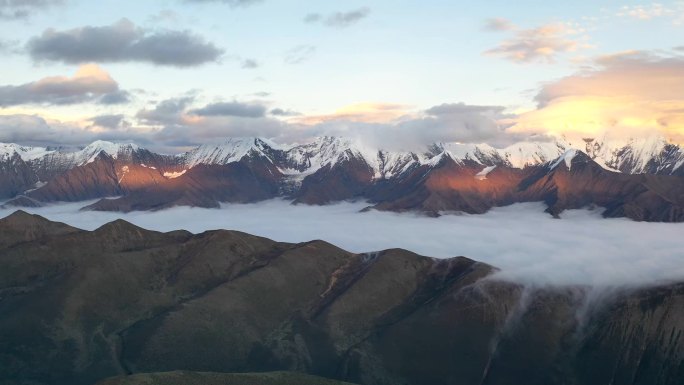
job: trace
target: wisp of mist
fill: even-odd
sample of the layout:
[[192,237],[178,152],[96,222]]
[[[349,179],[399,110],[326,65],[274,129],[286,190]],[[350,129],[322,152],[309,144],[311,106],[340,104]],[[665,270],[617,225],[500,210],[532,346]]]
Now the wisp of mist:
[[[227,204],[218,209],[179,207],[156,212],[119,213],[79,211],[86,203],[62,204],[26,210],[62,222],[90,231],[110,221],[121,218],[144,228],[162,231],[184,229],[196,233],[214,229],[238,230],[284,242],[302,242],[320,238],[352,252],[366,252],[394,248],[404,248],[423,255],[440,258],[464,256],[493,265],[501,269],[498,277],[534,284],[577,284],[601,286],[654,284],[684,279],[684,224],[634,222],[627,219],[603,219],[600,210],[574,210],[565,212],[558,220],[543,212],[544,207],[541,203],[519,204],[494,209],[483,215],[449,215],[433,218],[413,214],[370,211],[359,213],[366,203],[342,203],[325,206],[292,205],[281,199],[253,204]],[[11,214],[15,209],[0,209],[0,218]]]

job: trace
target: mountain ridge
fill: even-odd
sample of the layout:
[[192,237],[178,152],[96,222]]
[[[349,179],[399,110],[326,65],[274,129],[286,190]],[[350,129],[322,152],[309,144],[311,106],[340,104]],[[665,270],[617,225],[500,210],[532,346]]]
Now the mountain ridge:
[[[89,385],[116,375],[138,374],[129,381],[151,377],[140,374],[184,370],[193,379],[191,372],[235,373],[285,371],[304,373],[364,385],[480,384],[584,384],[677,385],[683,377],[684,283],[629,288],[597,293],[584,286],[533,287],[492,278],[496,268],[464,257],[437,260],[397,248],[356,255],[325,242],[282,243],[240,232],[222,230],[193,234],[182,232],[158,233],[118,220],[91,232],[72,228],[67,232],[0,232],[0,379],[4,385]],[[19,212],[0,221],[0,228],[22,230],[27,221],[45,228],[64,228],[41,217]],[[122,378],[112,383],[131,383]]]
[[[367,200],[375,209],[401,211],[417,210],[433,215],[449,212],[483,213],[493,207],[519,202],[540,201],[557,205],[549,210],[554,216],[566,209],[595,205],[607,208],[606,216],[625,216],[636,220],[657,221],[682,221],[683,197],[675,193],[684,189],[684,156],[681,148],[653,139],[644,140],[640,148],[634,144],[611,153],[625,155],[620,161],[606,158],[607,149],[588,139],[584,150],[569,147],[562,142],[522,143],[499,149],[483,144],[440,143],[430,146],[423,152],[393,152],[369,147],[356,140],[331,137],[325,137],[304,145],[282,146],[261,138],[230,138],[218,146],[204,145],[180,155],[160,155],[134,145],[98,141],[81,150],[69,153],[53,152],[27,162],[17,154],[0,165],[0,182],[9,206],[33,206],[62,201],[75,202],[93,199],[102,199],[85,209],[111,211],[159,210],[175,206],[218,207],[223,202],[250,203],[275,198],[284,198],[296,203],[319,205],[348,200]],[[530,175],[548,176],[556,172],[564,160],[569,172],[562,188],[576,190],[559,201],[554,195],[558,186],[528,191],[533,184],[525,182]],[[594,165],[594,171],[581,173],[570,170],[574,160],[581,159]],[[628,163],[645,173],[620,172]],[[593,188],[611,192],[607,201]],[[29,186],[21,192],[21,183]],[[24,149],[29,154],[38,150]]]

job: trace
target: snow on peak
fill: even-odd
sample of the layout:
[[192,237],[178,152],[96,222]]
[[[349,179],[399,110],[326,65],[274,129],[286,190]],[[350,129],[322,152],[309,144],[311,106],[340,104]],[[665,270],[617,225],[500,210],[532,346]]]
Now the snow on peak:
[[192,168],[199,164],[216,164],[223,165],[239,161],[248,155],[253,153],[262,154],[279,146],[267,140],[253,137],[251,138],[232,138],[226,139],[223,143],[216,145],[202,145],[194,149],[187,153],[180,155],[185,158],[187,167]]
[[471,160],[481,164],[488,164],[496,163],[500,160],[500,156],[496,148],[484,143],[477,144],[461,143],[438,143],[433,146],[433,150],[448,152],[453,159],[460,160]]
[[668,143],[662,136],[654,135],[653,136],[630,140],[628,144],[623,148],[623,155],[620,160],[621,166],[628,161],[632,173],[641,173],[645,172],[650,161],[659,158],[664,151]]
[[521,168],[546,163],[556,159],[564,153],[567,149],[566,144],[559,142],[518,142],[502,149],[498,150],[501,155],[512,167]]
[[367,146],[356,139],[326,136],[317,138],[311,143],[296,146],[288,150],[286,156],[291,168],[308,174],[313,173],[322,168],[327,166],[331,167],[340,162],[353,159],[360,159],[364,161],[379,175],[379,150]]
[[475,178],[478,180],[485,180],[487,179],[487,175],[494,170],[497,166],[489,166],[487,167],[486,167],[481,171],[475,175]]
[[571,150],[568,150],[551,165],[550,168],[552,170],[556,169],[562,162],[564,162],[568,170],[571,170],[572,165],[572,161],[575,157],[576,156],[578,151],[574,149],[569,149]]
[[40,158],[50,153],[55,152],[42,147],[38,147],[22,146],[12,143],[0,143],[0,160],[4,160],[12,158],[16,153],[24,161],[28,161]]
[[76,158],[80,160],[79,164],[85,164],[93,162],[97,157],[97,156],[103,152],[115,159],[121,154],[129,154],[140,149],[137,145],[131,143],[125,144],[115,143],[107,141],[97,140],[76,153]]

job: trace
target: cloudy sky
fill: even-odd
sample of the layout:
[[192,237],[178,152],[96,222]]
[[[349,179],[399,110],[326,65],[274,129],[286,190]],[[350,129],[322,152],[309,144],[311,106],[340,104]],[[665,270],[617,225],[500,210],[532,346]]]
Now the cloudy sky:
[[80,146],[96,139],[134,142],[169,153],[230,136],[262,136],[285,142],[305,141],[319,135],[344,135],[375,139],[406,137],[408,144],[438,141],[487,142],[498,145],[526,139],[545,140],[562,134],[570,138],[605,135],[620,139],[657,134],[679,143],[684,142],[684,1],[647,2],[582,0],[567,2],[493,0],[485,2],[430,0],[419,2],[380,0],[338,2],[271,0],[100,0],[0,0],[0,141],[25,144]]

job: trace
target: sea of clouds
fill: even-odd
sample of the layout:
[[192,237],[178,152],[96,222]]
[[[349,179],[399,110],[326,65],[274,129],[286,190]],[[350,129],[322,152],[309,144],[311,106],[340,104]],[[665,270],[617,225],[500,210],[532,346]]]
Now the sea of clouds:
[[[155,212],[118,213],[79,211],[86,203],[62,204],[26,210],[53,220],[64,222],[83,229],[92,230],[114,219],[121,218],[142,227],[162,231],[182,229],[197,233],[213,229],[231,229],[267,237],[278,241],[297,242],[321,239],[353,252],[366,252],[394,248],[404,248],[423,255],[440,258],[466,256],[498,267],[502,278],[542,285],[548,284],[625,285],[640,285],[684,280],[684,224],[634,222],[627,219],[603,219],[600,210],[575,210],[566,212],[558,220],[544,213],[543,204],[518,204],[494,209],[484,215],[446,215],[439,218],[375,211],[359,213],[366,203],[343,203],[325,206],[292,205],[281,199],[254,204],[226,204],[220,209],[206,209],[181,207]],[[0,209],[0,218],[9,215],[15,209]]]

